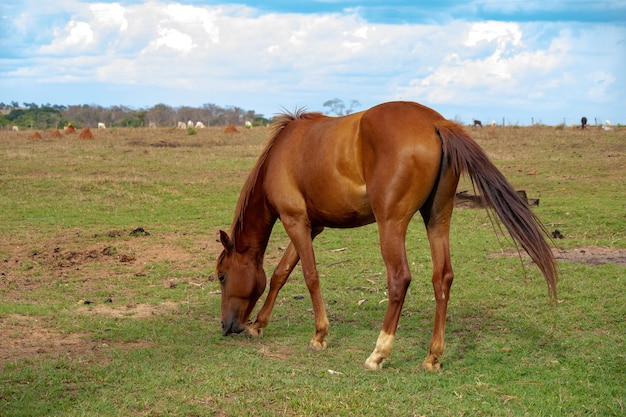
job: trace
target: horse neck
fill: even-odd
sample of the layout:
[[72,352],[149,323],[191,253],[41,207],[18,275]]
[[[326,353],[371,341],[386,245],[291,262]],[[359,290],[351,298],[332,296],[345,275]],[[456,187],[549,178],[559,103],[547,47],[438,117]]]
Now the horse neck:
[[238,205],[238,212],[236,215],[231,232],[235,246],[235,250],[239,253],[245,253],[262,261],[269,239],[272,229],[276,220],[276,216],[272,214],[268,207],[259,181],[247,194],[241,196]]

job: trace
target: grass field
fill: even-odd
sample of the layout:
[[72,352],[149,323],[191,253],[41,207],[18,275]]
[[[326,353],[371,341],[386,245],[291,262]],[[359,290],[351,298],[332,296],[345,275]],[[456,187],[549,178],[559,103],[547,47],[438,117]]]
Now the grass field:
[[[269,134],[263,127],[228,135],[217,129],[203,129],[192,135],[173,129],[112,129],[94,132],[94,140],[80,140],[76,134],[54,139],[47,131],[39,141],[31,139],[32,132],[0,132],[0,416],[539,416],[623,416],[626,412],[626,323],[626,130],[537,127],[492,127],[469,130],[513,184],[541,202],[534,210],[551,231],[558,229],[565,238],[557,239],[560,277],[558,307],[550,305],[544,280],[527,258],[518,258],[510,239],[496,235],[484,210],[455,210],[451,232],[452,258],[456,276],[448,312],[447,343],[442,372],[430,373],[420,369],[430,341],[435,304],[430,281],[431,268],[428,245],[419,215],[412,223],[407,245],[414,276],[403,311],[392,357],[380,372],[366,371],[361,365],[374,347],[386,308],[385,273],[378,247],[376,227],[326,231],[314,242],[331,328],[327,351],[317,352],[307,348],[314,329],[311,305],[299,268],[283,290],[263,339],[220,336],[219,285],[212,276],[220,246],[217,231],[229,227],[240,188]],[[268,276],[288,242],[279,223],[270,242],[265,264]],[[463,181],[458,190],[472,188]]]

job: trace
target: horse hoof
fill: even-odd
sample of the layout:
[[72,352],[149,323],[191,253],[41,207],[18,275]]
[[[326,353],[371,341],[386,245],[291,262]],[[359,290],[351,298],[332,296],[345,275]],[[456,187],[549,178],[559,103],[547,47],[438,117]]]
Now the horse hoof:
[[251,327],[249,329],[248,327],[247,335],[251,337],[256,338],[262,337],[263,330],[262,329],[258,329]]
[[382,361],[379,363],[375,362],[369,358],[364,362],[363,366],[367,369],[370,370],[378,370],[382,369]]
[[422,365],[422,366],[425,370],[433,372],[435,371],[439,371],[442,367],[441,363],[440,363],[436,361],[424,361]]
[[326,342],[324,341],[320,343],[320,342],[313,340],[310,343],[310,347],[314,350],[320,351],[321,350],[325,350],[327,346]]

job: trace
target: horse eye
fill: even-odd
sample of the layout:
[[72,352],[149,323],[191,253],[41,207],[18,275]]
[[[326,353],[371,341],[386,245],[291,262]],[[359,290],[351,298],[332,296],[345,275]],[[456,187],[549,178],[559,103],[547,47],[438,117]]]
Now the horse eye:
[[218,276],[219,281],[222,283],[225,281],[226,275],[222,273],[219,273]]

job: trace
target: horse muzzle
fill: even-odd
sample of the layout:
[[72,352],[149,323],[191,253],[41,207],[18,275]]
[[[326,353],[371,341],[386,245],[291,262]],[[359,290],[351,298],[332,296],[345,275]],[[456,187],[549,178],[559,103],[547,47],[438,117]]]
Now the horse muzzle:
[[237,334],[240,333],[245,330],[245,326],[240,323],[236,318],[235,320],[223,321],[221,323],[223,336],[226,336],[233,333]]

